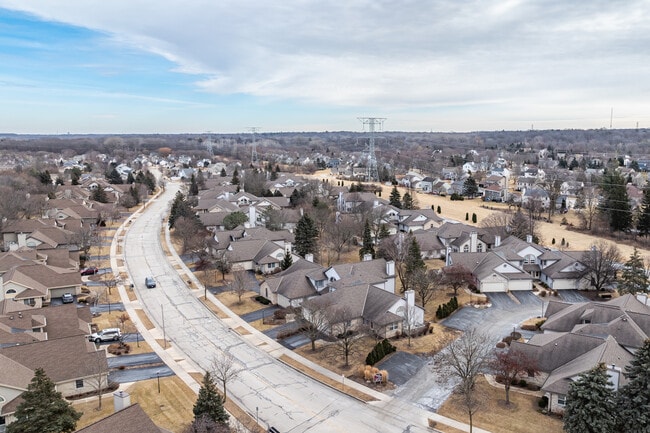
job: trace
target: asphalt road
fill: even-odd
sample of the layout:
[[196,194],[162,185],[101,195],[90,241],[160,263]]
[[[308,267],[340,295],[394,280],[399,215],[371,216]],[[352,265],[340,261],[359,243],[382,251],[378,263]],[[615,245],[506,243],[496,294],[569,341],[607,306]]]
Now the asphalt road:
[[[229,397],[250,413],[259,413],[259,420],[284,432],[387,432],[423,432],[428,431],[420,410],[403,402],[365,404],[306,376],[280,362],[273,356],[252,342],[250,336],[240,336],[224,321],[213,316],[191,292],[172,264],[168,262],[160,244],[159,235],[163,218],[178,188],[177,184],[169,183],[161,198],[149,204],[145,213],[133,222],[124,240],[125,260],[140,301],[155,325],[162,330],[178,349],[202,368],[208,369],[217,353],[226,352],[235,357],[237,366],[241,369],[239,375],[229,383]],[[154,289],[145,289],[143,281],[148,274],[155,277],[159,285]]]

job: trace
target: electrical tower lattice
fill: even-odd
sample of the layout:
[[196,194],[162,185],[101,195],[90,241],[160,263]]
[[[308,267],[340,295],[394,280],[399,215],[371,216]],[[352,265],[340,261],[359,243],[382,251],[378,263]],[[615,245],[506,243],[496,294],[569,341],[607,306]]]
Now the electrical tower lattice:
[[256,167],[259,161],[259,160],[256,148],[256,138],[255,133],[261,128],[257,127],[249,127],[248,130],[253,134],[251,148],[251,165],[255,167]]
[[379,181],[379,177],[376,157],[375,152],[375,138],[374,134],[376,130],[377,125],[380,130],[386,118],[366,117],[360,117],[359,119],[364,126],[365,131],[365,125],[368,125],[369,138],[368,149],[368,158],[367,181]]

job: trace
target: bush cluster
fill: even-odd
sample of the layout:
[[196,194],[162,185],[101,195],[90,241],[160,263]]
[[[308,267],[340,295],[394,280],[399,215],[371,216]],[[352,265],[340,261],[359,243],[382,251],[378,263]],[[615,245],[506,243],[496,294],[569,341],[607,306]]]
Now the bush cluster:
[[366,365],[373,365],[378,362],[386,356],[391,353],[396,352],[396,347],[390,343],[386,338],[380,342],[376,344],[372,350],[367,356],[365,361]]
[[451,300],[444,304],[439,305],[436,314],[436,319],[443,319],[447,317],[453,313],[459,307],[458,302],[456,297],[454,296]]
[[465,198],[461,195],[457,193],[452,193],[450,197],[450,200],[453,201],[463,201],[464,199]]
[[261,304],[267,305],[271,304],[271,301],[260,295],[259,295],[254,298],[257,302],[263,303]]

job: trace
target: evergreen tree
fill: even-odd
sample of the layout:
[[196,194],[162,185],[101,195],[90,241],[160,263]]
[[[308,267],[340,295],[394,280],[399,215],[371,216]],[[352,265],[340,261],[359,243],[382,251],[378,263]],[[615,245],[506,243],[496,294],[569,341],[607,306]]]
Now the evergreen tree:
[[380,226],[379,231],[377,236],[379,240],[383,239],[391,235],[390,234],[390,233],[386,225],[387,224],[382,223]]
[[389,197],[389,204],[397,208],[401,208],[402,207],[401,196],[397,188],[397,186],[394,186]]
[[282,270],[285,270],[289,268],[293,263],[292,255],[290,253],[286,253],[288,254],[285,254],[283,259],[280,265]]
[[224,228],[227,230],[232,230],[248,221],[248,216],[240,211],[236,211],[227,215],[223,220]]
[[635,352],[634,357],[630,363],[625,368],[624,374],[628,383],[619,389],[617,402],[619,426],[618,432],[646,432],[650,431],[650,413],[647,408],[650,408],[650,384],[650,340],[646,340],[643,346]]
[[411,194],[407,191],[404,195],[402,199],[402,209],[410,210],[414,208],[413,198]]
[[227,173],[225,167],[223,167],[220,172],[220,177],[227,177]]
[[408,247],[407,254],[404,262],[405,276],[404,283],[402,289],[403,292],[409,290],[411,286],[411,282],[414,277],[418,275],[419,272],[426,271],[426,265],[421,256],[421,249],[417,240],[413,235],[409,236],[410,240]]
[[235,168],[231,181],[231,184],[240,186],[240,183],[239,174],[237,168]]
[[93,191],[91,198],[93,200],[102,203],[107,203],[108,201],[108,197],[106,192],[102,186],[101,185],[97,185],[97,186]]
[[126,184],[132,185],[131,184],[135,183],[135,179],[133,175],[132,171],[130,171],[127,176]]
[[66,433],[75,431],[77,422],[82,414],[78,412],[63,398],[61,393],[56,391],[54,384],[41,368],[37,368],[27,390],[21,395],[22,401],[17,407],[15,414],[16,420],[7,426],[7,433]]
[[181,217],[190,217],[195,215],[189,203],[186,199],[184,195],[179,191],[176,195],[171,207],[168,222],[169,227],[171,230],[174,226],[176,220]]
[[649,284],[649,280],[645,269],[643,260],[640,256],[636,247],[635,247],[632,254],[626,263],[620,279],[618,283],[618,290],[621,295],[628,293],[635,294],[638,292],[646,292]]
[[375,251],[372,236],[370,224],[368,220],[366,219],[364,227],[363,236],[362,247],[359,251],[359,256],[362,261],[366,254],[370,254],[373,259],[375,258]]
[[317,244],[318,230],[312,218],[308,214],[304,214],[299,220],[296,226],[294,236],[295,247],[296,253],[304,257],[309,253],[313,254],[316,250]]
[[475,179],[470,175],[464,182],[463,187],[463,195],[472,198],[476,196],[478,192],[478,186]]
[[615,231],[627,231],[632,225],[632,214],[627,191],[625,178],[616,170],[609,170],[603,177],[601,184],[603,199],[599,204],[599,211],[606,216],[609,223],[610,228]]
[[636,228],[641,236],[647,237],[650,233],[650,182],[647,183],[643,189],[643,198],[642,203],[640,207],[640,212]]
[[209,370],[205,375],[200,389],[199,390],[198,397],[193,408],[193,413],[196,420],[200,420],[203,416],[207,416],[209,419],[218,423],[226,423],[229,417],[223,406],[223,399],[219,394],[215,383]]
[[79,185],[79,183],[81,176],[81,170],[77,167],[73,167],[70,174],[71,178],[71,185]]
[[438,205],[436,211],[436,213],[441,214],[441,207],[442,206]]
[[567,395],[567,403],[564,416],[564,430],[568,433],[610,433],[615,431],[616,422],[615,407],[615,397],[604,363],[587,372],[580,375],[576,381],[569,384],[569,391]]
[[122,184],[123,182],[122,178],[118,171],[117,171],[115,167],[113,167],[111,171],[107,174],[106,178],[110,184]]
[[199,170],[196,178],[196,182],[198,186],[199,189],[205,189],[205,177],[203,173],[203,171]]
[[476,213],[473,213],[472,216],[472,223],[476,224],[477,222],[477,217]]
[[189,192],[189,196],[197,196],[199,192],[199,189],[196,177],[193,173],[191,176],[190,183]]
[[50,172],[46,169],[45,171],[37,173],[37,176],[42,185],[52,185],[52,180]]

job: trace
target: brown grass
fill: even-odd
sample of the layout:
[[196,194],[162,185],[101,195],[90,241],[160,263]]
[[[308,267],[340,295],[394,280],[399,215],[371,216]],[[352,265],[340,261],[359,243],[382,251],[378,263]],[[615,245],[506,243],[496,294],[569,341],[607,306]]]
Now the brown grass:
[[155,328],[155,326],[151,321],[144,311],[141,309],[135,309],[136,313],[138,317],[147,330],[150,330]]
[[365,402],[376,401],[374,397],[347,386],[341,381],[335,380],[321,374],[288,356],[283,355],[278,359],[281,361],[295,369],[329,386]]
[[216,296],[224,305],[236,314],[240,315],[259,310],[266,307],[266,306],[254,300],[256,293],[251,291],[247,292],[242,296],[241,302],[240,304],[236,293],[227,290],[226,292],[220,293]]
[[251,334],[248,330],[241,326],[234,329],[235,332],[241,335],[249,335]]
[[224,319],[229,318],[228,314],[224,312],[213,303],[211,301],[207,300],[203,297],[198,298],[202,301],[205,306],[219,318]]
[[170,340],[160,339],[156,339],[157,344],[162,348],[166,350],[167,348],[168,350],[171,346],[171,344]]
[[[181,380],[175,376],[160,378],[160,394],[158,391],[156,379],[138,382],[125,389],[130,394],[132,403],[138,403],[154,422],[158,426],[168,429],[176,433],[180,433],[192,420],[192,408],[196,399],[196,394]],[[97,398],[87,402],[80,402],[74,403],[75,409],[82,411],[83,415],[77,424],[77,429],[85,427],[100,419],[110,415],[114,411],[112,395],[108,394],[103,396],[101,412],[97,410]]]
[[[477,383],[477,391],[482,397],[483,404],[480,410],[474,415],[474,425],[494,432],[505,433],[549,433],[562,432],[562,421],[556,417],[540,414],[537,404],[538,397],[526,395],[511,391],[510,395],[511,401],[511,406],[505,406],[505,391],[489,385],[485,379],[481,377]],[[437,412],[442,415],[463,422],[468,422],[468,417],[457,396],[452,395]]]

